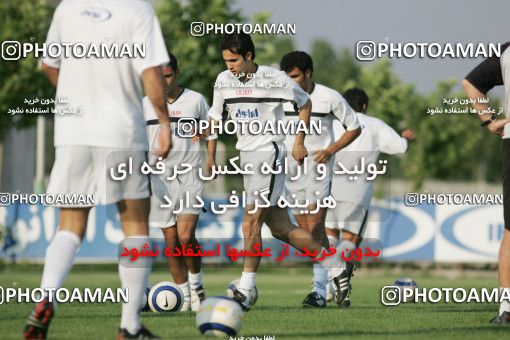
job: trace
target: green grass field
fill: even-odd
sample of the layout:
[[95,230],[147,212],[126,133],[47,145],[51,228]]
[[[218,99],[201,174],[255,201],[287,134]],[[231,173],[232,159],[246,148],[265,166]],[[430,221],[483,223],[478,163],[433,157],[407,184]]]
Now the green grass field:
[[[339,310],[334,303],[322,310],[301,309],[301,301],[310,290],[311,271],[305,268],[262,268],[257,278],[260,299],[250,312],[246,314],[239,337],[271,335],[278,339],[354,338],[359,339],[405,339],[409,338],[428,339],[510,339],[510,327],[500,327],[487,324],[497,311],[497,304],[410,304],[394,307],[383,306],[380,301],[380,291],[383,286],[391,283],[402,274],[390,274],[379,269],[375,271],[361,270],[353,280],[354,290],[351,296],[352,308]],[[71,303],[59,305],[49,333],[49,339],[114,339],[120,318],[120,304],[87,304]],[[195,325],[195,317],[193,312],[158,315],[149,312],[143,314],[143,323],[152,331],[165,339],[193,339],[201,337]],[[90,287],[115,288],[120,286],[115,266],[104,266],[82,265],[72,271],[65,284],[67,288],[81,288]],[[473,275],[451,279],[445,277],[420,274],[414,271],[413,276],[420,287],[496,287],[496,275]],[[33,305],[11,303],[0,305],[0,339],[20,339],[25,319]],[[36,287],[40,281],[42,266],[13,266],[0,270],[0,287]],[[225,295],[225,286],[233,279],[240,275],[240,268],[205,268],[204,277],[208,296]],[[150,279],[152,283],[168,280],[169,275],[162,266],[153,271]]]

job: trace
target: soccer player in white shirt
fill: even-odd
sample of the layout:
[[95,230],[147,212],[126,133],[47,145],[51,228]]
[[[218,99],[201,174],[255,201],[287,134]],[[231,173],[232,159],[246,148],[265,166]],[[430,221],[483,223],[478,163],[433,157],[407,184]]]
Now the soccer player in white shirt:
[[[173,252],[176,247],[195,250],[200,245],[195,236],[195,232],[201,209],[179,204],[180,200],[186,204],[192,205],[197,203],[195,197],[203,194],[204,184],[197,172],[202,163],[200,140],[186,135],[183,131],[179,131],[179,120],[208,120],[209,107],[204,96],[197,92],[178,85],[177,79],[180,72],[176,57],[169,52],[170,62],[163,67],[163,75],[166,79],[167,103],[172,129],[172,151],[164,161],[166,172],[158,175],[151,174],[152,195],[149,222],[149,227],[161,227],[167,245]],[[180,287],[184,294],[184,301],[181,311],[190,310],[197,311],[201,302],[206,298],[202,280],[201,257],[180,257],[168,256],[168,266],[175,282]],[[161,128],[149,98],[145,97],[143,101],[148,133],[150,150],[157,149],[157,136]],[[207,167],[209,171],[215,164],[215,158],[217,135],[210,135],[206,130],[204,136],[207,141],[208,156]],[[192,166],[192,171],[178,176],[171,180],[167,180],[168,176],[172,175],[174,167],[179,170],[188,164]],[[161,207],[162,203],[167,203],[162,197],[166,195],[174,205],[170,207]],[[181,210],[179,214],[174,214],[174,210]]]
[[[389,154],[401,154],[407,152],[408,142],[415,139],[413,131],[409,129],[404,130],[400,136],[389,126],[381,120],[367,115],[368,103],[368,97],[364,90],[354,88],[346,91],[343,96],[355,111],[362,128],[360,136],[351,144],[336,154],[335,163],[340,161],[347,169],[351,169],[360,164],[362,157],[366,164],[376,162],[381,152]],[[356,181],[350,180],[347,176],[333,175],[331,192],[337,204],[336,208],[328,209],[326,219],[326,232],[332,245],[336,246],[341,228],[344,246],[353,249],[354,245],[359,246],[367,219],[370,203],[374,188],[374,182],[366,180],[366,173],[359,176]],[[334,122],[333,126],[335,138],[337,138],[345,133],[344,127],[338,122]],[[347,262],[348,279],[350,279],[355,265],[351,262]],[[350,307],[350,301],[348,296],[341,307]]]
[[[498,258],[498,267],[500,294],[504,294],[504,290],[510,290],[510,47],[510,41],[501,45],[501,56],[488,58],[475,67],[463,80],[463,87],[472,104],[473,108],[476,109],[482,122],[481,126],[488,129],[490,133],[494,134],[502,138],[503,164],[503,200],[504,224],[505,228],[501,242]],[[503,119],[498,119],[495,114],[488,113],[489,109],[487,94],[492,88],[503,84],[505,89],[504,105],[504,109],[506,117]],[[501,325],[510,324],[510,302],[506,299],[502,299],[499,308],[498,315],[490,321],[492,324]]]
[[[213,101],[209,115],[214,121],[220,121],[229,117],[238,123],[256,120],[263,124],[274,123],[283,119],[283,101],[293,101],[298,108],[300,119],[308,124],[311,105],[308,95],[283,72],[270,67],[255,64],[255,49],[250,36],[243,33],[225,34],[220,43],[220,51],[228,69],[218,75],[215,85]],[[259,170],[264,162],[274,168],[278,162],[283,164],[286,153],[284,142],[285,135],[272,133],[260,134],[241,133],[238,129],[236,148],[240,150],[241,168],[251,164],[254,174],[243,175],[244,187],[247,197],[247,202],[243,219],[244,249],[253,251],[256,244],[262,244],[261,235],[262,223],[266,223],[275,237],[290,244],[300,251],[306,249],[317,254],[316,260],[329,270],[328,275],[338,290],[340,286],[339,276],[345,267],[338,256],[321,256],[327,250],[316,242],[308,232],[290,223],[287,209],[278,207],[277,201],[284,192],[285,173],[263,176]],[[244,309],[249,309],[253,303],[251,292],[255,286],[256,271],[260,262],[260,257],[244,257],[244,268],[238,288],[234,293],[234,299],[239,302]],[[307,153],[304,143],[304,133],[302,130],[296,137],[291,154],[300,165]],[[257,201],[264,201],[269,207],[256,206]],[[248,213],[253,210],[253,214]]]
[[[280,62],[280,68],[305,91],[309,94],[312,104],[311,121],[322,124],[320,133],[312,133],[306,136],[305,145],[308,152],[307,171],[294,181],[290,178],[296,175],[298,165],[289,154],[287,158],[291,170],[286,179],[287,196],[289,201],[309,202],[306,214],[298,209],[291,209],[299,227],[311,233],[315,241],[326,247],[330,246],[325,231],[324,223],[327,209],[323,208],[317,209],[317,202],[330,195],[332,157],[340,150],[350,144],[361,132],[355,113],[339,93],[332,89],[313,81],[313,60],[306,52],[294,51],[283,56]],[[313,266],[314,280],[314,286],[312,291],[303,301],[302,306],[322,308],[326,307],[327,271],[316,262]],[[347,132],[335,141],[333,138],[332,123],[334,119],[346,127]],[[297,122],[297,115],[291,103],[284,102],[285,120]],[[320,164],[326,165],[327,175],[323,180],[317,180],[319,174],[316,167]],[[285,143],[288,149],[294,144],[295,135],[288,134],[285,139]]]
[[[109,169],[127,161],[130,156],[134,165],[140,166],[146,158],[148,146],[142,109],[142,86],[156,110],[157,119],[161,126],[157,156],[166,157],[171,148],[171,133],[166,104],[161,66],[169,61],[158,21],[149,2],[137,0],[90,0],[76,1],[64,0],[57,6],[47,37],[47,44],[57,43],[110,44],[119,42],[146,44],[146,57],[97,58],[51,57],[43,59],[42,70],[53,85],[57,87],[57,98],[66,98],[61,102],[56,100],[56,110],[61,113],[71,110],[76,111],[81,110],[81,115],[55,115],[55,136],[56,158],[48,188],[48,193],[61,194],[95,194],[96,203],[106,204],[117,203],[123,231],[130,245],[140,248],[148,241],[149,179],[138,171],[121,181],[112,180]],[[60,288],[71,267],[84,235],[91,206],[62,206],[60,212],[59,229],[47,248],[41,288]],[[137,338],[146,339],[155,337],[140,323],[139,309],[150,270],[150,262],[138,261],[136,267],[119,261],[119,274],[122,287],[129,291],[129,301],[122,304],[121,324],[117,339]],[[27,339],[45,339],[56,306],[47,297],[36,305],[26,324],[23,336]]]

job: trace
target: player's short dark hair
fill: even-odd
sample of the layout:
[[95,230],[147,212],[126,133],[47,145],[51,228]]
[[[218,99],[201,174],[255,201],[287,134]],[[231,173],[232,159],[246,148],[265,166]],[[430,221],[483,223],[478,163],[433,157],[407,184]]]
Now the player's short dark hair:
[[353,89],[348,89],[343,95],[343,96],[348,103],[354,110],[358,112],[362,112],[363,110],[363,106],[366,105],[368,106],[369,99],[365,91],[359,88],[351,88]]
[[175,73],[178,69],[178,63],[176,58],[173,54],[169,52],[168,54],[169,56],[169,62],[164,65],[166,67],[171,67]]
[[291,71],[295,66],[304,73],[305,71],[309,70],[313,72],[313,61],[311,56],[305,52],[301,51],[295,51],[288,53],[283,56],[280,62],[280,69],[286,73]]
[[220,42],[219,47],[221,53],[224,50],[228,50],[233,53],[242,55],[241,56],[245,59],[248,52],[252,52],[252,60],[256,59],[255,58],[255,49],[254,44],[249,34],[243,32],[239,33],[224,34]]

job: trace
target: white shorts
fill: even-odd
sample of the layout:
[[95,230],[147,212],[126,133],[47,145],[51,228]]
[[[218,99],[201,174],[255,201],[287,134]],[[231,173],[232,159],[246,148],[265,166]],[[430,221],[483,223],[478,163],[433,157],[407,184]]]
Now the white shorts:
[[[149,177],[140,172],[141,167],[147,156],[145,151],[137,151],[114,148],[87,146],[57,146],[55,153],[55,162],[53,166],[47,192],[49,194],[79,194],[94,195],[94,204],[109,204],[118,202],[124,199],[142,199],[150,196],[149,183]],[[131,162],[132,168],[132,174],[125,173],[124,180],[113,180],[112,175],[119,179],[119,164],[124,171]],[[66,205],[53,205],[57,207],[87,207],[87,205],[74,206]],[[132,162],[128,161],[131,156]]]
[[[175,210],[181,210],[178,214],[193,214],[198,215],[203,210],[200,208],[195,208],[191,206],[199,203],[195,196],[203,197],[204,184],[198,175],[196,170],[184,174],[171,181],[166,180],[167,175],[151,175],[150,179],[152,192],[151,201],[151,209],[149,219],[149,226],[159,228],[171,227],[176,225],[176,217]],[[172,204],[167,207],[161,207],[161,203],[166,205],[169,203],[163,198],[165,194]]]
[[331,229],[343,229],[360,236],[366,224],[368,212],[363,206],[355,203],[342,201],[338,201],[336,207],[333,209],[328,209],[326,216],[325,227]]
[[277,205],[279,198],[285,194],[285,175],[284,170],[277,174],[262,174],[260,170],[264,163],[268,164],[271,168],[276,169],[278,164],[283,165],[286,152],[285,144],[273,142],[266,148],[254,151],[240,151],[240,163],[242,170],[248,164],[253,166],[254,174],[248,175],[243,175],[244,191],[246,192],[247,204],[253,204],[257,198],[258,202],[265,202],[260,196],[261,192],[265,194],[271,206]]
[[[306,157],[306,163],[302,165],[306,167],[306,174],[304,174],[304,168],[301,169],[301,176],[292,182],[291,177],[296,177],[298,164],[297,164],[290,152],[287,155],[287,161],[289,165],[290,174],[286,174],[286,180],[285,184],[286,188],[286,198],[291,203],[297,200],[299,203],[308,200],[310,205],[316,204],[318,200],[321,200],[330,195],[331,177],[332,162],[326,163],[326,177],[321,180],[317,180],[318,176],[323,176],[318,173],[317,168],[318,164],[313,160],[313,156]],[[293,215],[300,214],[300,209],[292,208],[291,211]]]

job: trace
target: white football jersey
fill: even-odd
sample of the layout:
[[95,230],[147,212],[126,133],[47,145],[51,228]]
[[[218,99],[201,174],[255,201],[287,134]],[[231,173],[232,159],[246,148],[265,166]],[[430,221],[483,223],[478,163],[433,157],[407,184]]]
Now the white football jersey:
[[[269,121],[274,123],[282,120],[284,116],[283,103],[290,102],[301,108],[308,100],[310,96],[303,90],[283,72],[271,67],[259,65],[257,70],[253,77],[244,84],[228,70],[218,74],[215,86],[212,106],[208,114],[211,118],[219,121],[228,117],[235,121],[244,121],[257,120],[264,124]],[[238,128],[236,148],[241,151],[255,151],[269,146],[272,151],[271,142],[283,142],[286,136],[282,134],[241,134]]]
[[[314,88],[309,96],[312,103],[312,110],[310,120],[321,124],[320,134],[314,132],[316,131],[310,128],[310,133],[305,136],[305,146],[310,155],[314,151],[325,149],[334,142],[333,134],[332,122],[335,116],[346,130],[350,131],[360,127],[354,111],[340,94],[336,91],[320,84],[314,84]],[[284,106],[285,117],[284,120],[298,122],[299,118],[298,113],[292,105],[287,102]],[[288,151],[292,150],[296,135],[288,134],[285,140]]]
[[[510,118],[510,48],[506,48],[500,57],[501,69],[504,82],[505,92],[504,109],[506,118]],[[504,129],[503,139],[507,139],[510,138],[510,124],[505,124]]]
[[[364,159],[364,164],[376,163],[378,170],[383,166],[378,163],[378,157],[381,152],[391,154],[405,153],[407,149],[408,144],[406,139],[398,135],[393,129],[380,119],[356,112],[356,114],[362,128],[361,134],[350,144],[345,148],[336,153],[334,161],[334,170],[338,170],[337,162],[341,162],[347,169],[353,169],[360,165],[362,156]],[[361,205],[367,210],[369,207],[374,188],[374,180],[370,181],[366,180],[366,176],[370,175],[365,172],[355,181],[349,179],[348,175],[333,174],[331,188],[331,193],[336,201],[343,201],[355,203]],[[334,139],[338,139],[346,131],[338,120],[333,122]]]
[[56,9],[47,37],[46,43],[80,43],[86,46],[93,44],[145,44],[145,57],[99,58],[95,57],[85,58],[64,57],[52,58],[48,57],[43,59],[44,64],[60,69],[56,97],[65,103],[56,102],[56,112],[62,112],[66,107],[82,112],[78,114],[55,114],[55,146],[68,145],[79,145],[147,150],[148,146],[142,110],[142,102],[143,94],[140,76],[145,69],[166,64],[169,59],[158,21],[149,2],[140,0],[63,0]]
[[[181,126],[185,120],[188,122],[193,121],[194,126],[198,126],[198,120],[208,120],[208,115],[209,107],[204,96],[195,91],[185,88],[179,97],[172,103],[167,103],[168,110],[170,118],[172,131],[172,148],[168,156],[164,161],[167,166],[179,166],[184,163],[190,164],[194,167],[200,167],[202,161],[199,141],[193,141],[188,134],[190,132]],[[150,151],[158,149],[158,133],[161,127],[153,107],[147,96],[143,100],[144,114],[146,120]]]

